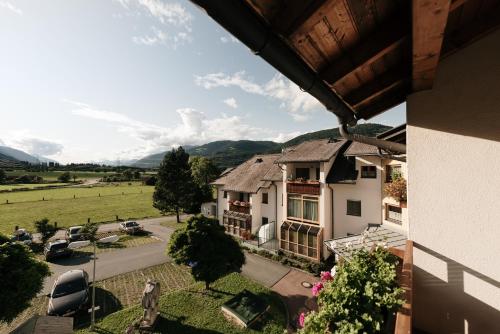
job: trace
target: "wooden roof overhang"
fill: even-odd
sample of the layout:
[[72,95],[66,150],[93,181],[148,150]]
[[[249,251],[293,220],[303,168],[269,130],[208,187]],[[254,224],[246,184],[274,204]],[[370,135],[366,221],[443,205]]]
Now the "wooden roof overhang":
[[[434,78],[439,61],[464,46],[498,27],[500,22],[500,0],[328,0],[225,0],[224,5],[229,8],[233,2],[243,2],[247,11],[258,17],[272,36],[281,39],[313,72],[317,79],[327,84],[330,90],[342,100],[356,119],[368,119],[403,102],[410,93],[432,88]],[[233,33],[232,29],[217,17],[218,12],[211,7],[216,0],[191,0],[206,9],[207,13]],[[253,45],[245,42],[245,35],[250,35],[252,30],[235,36],[257,53]],[[280,65],[290,60],[284,59],[273,59],[273,66],[281,71]],[[339,116],[333,108],[328,108]],[[236,17],[241,14],[234,11]],[[293,77],[289,76],[291,80],[297,82]],[[308,87],[300,87],[308,91]]]

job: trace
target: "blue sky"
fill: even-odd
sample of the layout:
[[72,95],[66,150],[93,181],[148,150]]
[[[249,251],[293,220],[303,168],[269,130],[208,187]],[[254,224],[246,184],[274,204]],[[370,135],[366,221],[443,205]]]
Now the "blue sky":
[[[328,112],[313,98],[305,93],[231,36],[191,3],[154,0],[0,0],[0,114],[0,143],[36,154],[48,156],[64,163],[137,158],[168,149],[175,145],[190,145],[225,139],[245,139],[285,141],[299,134],[337,126],[336,117]],[[406,121],[404,104],[369,121],[397,126]]]

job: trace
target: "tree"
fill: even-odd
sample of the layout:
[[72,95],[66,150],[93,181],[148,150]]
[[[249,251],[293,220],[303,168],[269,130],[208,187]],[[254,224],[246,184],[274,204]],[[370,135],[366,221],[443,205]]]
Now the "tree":
[[134,179],[138,180],[141,179],[141,175],[140,171],[135,171],[134,174]]
[[168,249],[168,254],[179,264],[189,264],[191,267],[191,273],[196,281],[204,281],[206,289],[209,289],[210,283],[232,272],[240,270],[245,261],[245,257],[237,241],[224,232],[224,227],[220,226],[217,220],[200,215],[189,218],[185,229],[180,229],[174,232],[169,242]]
[[76,182],[77,177],[78,178],[77,174],[73,173],[72,178],[73,178],[73,182],[77,183]]
[[71,176],[69,172],[65,172],[61,174],[58,178],[59,181],[63,183],[68,183],[70,180]]
[[177,222],[180,223],[179,214],[180,210],[188,210],[191,208],[197,189],[191,173],[189,162],[189,156],[182,147],[177,148],[166,154],[161,164],[157,175],[158,179],[153,196],[153,206],[158,209],[163,213],[174,211],[176,212]]
[[55,235],[56,231],[56,227],[54,225],[50,224],[48,218],[44,218],[42,219],[34,222],[35,227],[37,232],[41,234],[41,239],[43,244],[45,244],[51,237]]
[[6,174],[4,170],[2,169],[0,169],[0,184],[1,184],[5,183],[6,179]]
[[35,254],[26,246],[22,244],[10,242],[7,237],[0,235],[0,285],[2,289],[0,296],[0,322],[9,322],[29,306],[30,302],[43,288],[44,279],[50,275],[50,271],[47,264],[36,259]]
[[198,156],[193,156],[190,160],[190,164],[193,177],[194,181],[199,185],[206,185],[215,180],[220,174],[218,169],[216,165],[209,159],[204,157]]
[[94,242],[97,240],[96,236],[98,229],[99,224],[95,222],[89,222],[84,225],[83,225],[81,230],[80,232],[84,239],[87,240],[91,240],[89,241]]
[[123,173],[124,178],[126,181],[130,181],[133,177],[133,175],[132,171],[127,169]]
[[157,182],[157,177],[153,175],[148,177],[147,177],[145,181],[145,184],[149,186],[155,186]]

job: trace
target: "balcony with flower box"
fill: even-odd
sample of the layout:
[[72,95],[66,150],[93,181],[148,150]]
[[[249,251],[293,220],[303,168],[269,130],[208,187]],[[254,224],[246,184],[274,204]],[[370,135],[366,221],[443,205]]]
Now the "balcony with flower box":
[[239,213],[250,214],[250,208],[251,206],[249,202],[239,201],[229,201],[229,211],[237,212]]
[[316,195],[316,196],[320,195],[320,182],[315,180],[310,180],[296,179],[294,180],[288,180],[287,183],[287,191],[288,193],[292,193],[310,195]]

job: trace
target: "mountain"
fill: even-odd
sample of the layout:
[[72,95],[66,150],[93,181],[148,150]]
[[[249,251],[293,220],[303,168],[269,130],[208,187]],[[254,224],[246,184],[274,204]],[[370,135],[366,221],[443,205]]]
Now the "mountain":
[[16,159],[13,158],[7,155],[0,153],[0,168],[22,168],[25,164]]
[[[305,141],[312,140],[320,139],[337,138],[341,137],[338,126],[337,128],[334,128],[307,133],[296,137],[284,143],[283,146],[286,147],[293,146]],[[350,129],[350,132],[362,135],[369,136],[373,137],[392,128],[392,127],[380,124],[370,123],[363,124],[359,124],[354,128]]]
[[[334,128],[303,134],[284,143],[278,143],[270,141],[259,141],[243,140],[235,141],[225,140],[212,142],[198,146],[188,146],[184,147],[190,155],[202,156],[207,157],[212,159],[218,167],[222,169],[240,164],[251,157],[256,154],[280,152],[282,148],[296,145],[304,141],[318,139],[339,138],[340,134],[338,128]],[[370,136],[375,136],[391,128],[390,126],[378,124],[367,123],[361,124],[350,130],[354,133]],[[154,168],[158,167],[166,152],[159,153],[147,156],[139,160],[133,164],[134,167],[149,168]]]
[[57,162],[53,160],[42,156],[32,155],[20,150],[5,146],[0,146],[0,153],[4,156],[10,157],[12,159],[19,162],[26,162],[32,164],[39,164],[43,162]]

